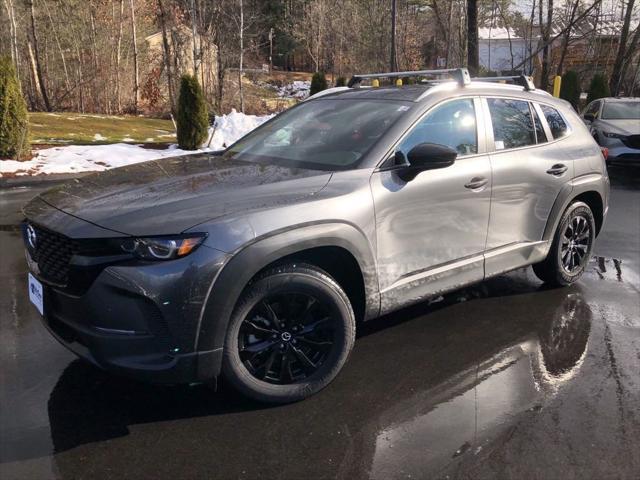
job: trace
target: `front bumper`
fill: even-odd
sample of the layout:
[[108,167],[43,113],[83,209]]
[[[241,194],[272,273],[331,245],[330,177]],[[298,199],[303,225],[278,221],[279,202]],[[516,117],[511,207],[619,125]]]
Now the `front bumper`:
[[606,137],[602,134],[598,135],[600,146],[608,148],[608,161],[624,163],[640,163],[640,149],[632,148],[624,144],[622,140],[615,138],[610,138]]
[[195,347],[201,316],[210,286],[226,258],[226,254],[202,245],[189,256],[177,260],[136,265],[114,265],[105,268],[81,295],[70,293],[34,274],[44,285],[44,312],[43,323],[58,341],[77,355],[108,371],[155,383],[190,383],[211,381],[219,374],[223,350],[196,351]]

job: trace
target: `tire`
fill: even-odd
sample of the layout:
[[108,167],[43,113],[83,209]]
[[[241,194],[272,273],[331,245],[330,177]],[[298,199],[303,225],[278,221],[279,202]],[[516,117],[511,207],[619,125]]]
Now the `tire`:
[[288,403],[301,400],[320,391],[334,379],[347,360],[355,342],[355,316],[347,295],[334,279],[321,269],[307,264],[289,264],[272,269],[261,275],[247,286],[238,301],[230,320],[224,346],[223,373],[226,380],[244,395],[259,401],[269,403]]
[[[578,201],[569,205],[562,216],[555,233],[552,245],[546,259],[538,264],[533,265],[534,272],[539,279],[551,286],[566,286],[575,282],[581,277],[585,270],[592,252],[596,231],[594,216],[589,206],[585,202]],[[565,234],[572,238],[568,240]],[[572,234],[574,228],[576,233]],[[586,233],[587,237],[583,238]]]

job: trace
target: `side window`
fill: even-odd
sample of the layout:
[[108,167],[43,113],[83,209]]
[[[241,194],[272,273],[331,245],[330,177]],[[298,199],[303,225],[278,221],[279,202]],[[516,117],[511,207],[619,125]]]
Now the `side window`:
[[562,117],[558,111],[554,108],[544,105],[540,105],[543,113],[548,123],[554,139],[562,138],[564,136],[568,134],[568,129],[567,125]]
[[487,98],[492,121],[495,145],[495,150],[501,150],[522,147],[535,144],[536,140],[533,120],[528,101],[507,99]]
[[592,114],[597,117],[598,112],[600,107],[600,102],[598,101],[594,101],[586,110],[584,113],[587,114],[587,113]]
[[445,145],[456,149],[460,156],[477,153],[477,138],[476,119],[473,99],[461,99],[450,101],[436,108],[430,112],[419,122],[402,142],[397,149],[406,155],[415,146],[421,143],[433,143]]
[[548,140],[541,122],[539,117],[535,108],[531,104],[531,111],[533,115],[537,142],[538,144],[542,143],[546,143]]

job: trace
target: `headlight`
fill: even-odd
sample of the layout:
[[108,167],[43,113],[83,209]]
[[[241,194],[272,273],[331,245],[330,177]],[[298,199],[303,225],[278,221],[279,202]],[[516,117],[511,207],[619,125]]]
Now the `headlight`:
[[602,131],[603,135],[609,138],[613,138],[622,139],[626,137],[627,136],[619,134],[615,133]]
[[124,251],[135,255],[136,257],[147,260],[169,260],[183,257],[194,251],[206,238],[206,234],[190,234],[182,236],[152,237],[124,239],[120,241],[120,248]]

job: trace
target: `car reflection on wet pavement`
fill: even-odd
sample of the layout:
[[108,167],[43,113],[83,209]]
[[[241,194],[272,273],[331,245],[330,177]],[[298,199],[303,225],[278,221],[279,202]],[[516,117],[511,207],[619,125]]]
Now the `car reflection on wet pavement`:
[[37,191],[16,189],[0,192],[0,244],[2,289],[0,293],[0,478],[234,478],[627,478],[640,479],[640,314],[640,173],[611,168],[613,189],[610,215],[588,270],[580,283],[565,289],[546,289],[529,270],[519,270],[362,325],[352,358],[333,384],[316,396],[294,405],[267,407],[244,399],[223,386],[217,394],[203,386],[156,387],[109,375],[73,357],[57,344],[40,324],[37,312],[28,304],[25,265],[17,224],[19,205]]

